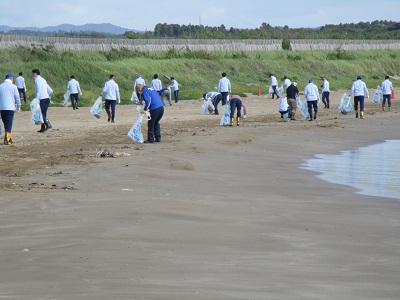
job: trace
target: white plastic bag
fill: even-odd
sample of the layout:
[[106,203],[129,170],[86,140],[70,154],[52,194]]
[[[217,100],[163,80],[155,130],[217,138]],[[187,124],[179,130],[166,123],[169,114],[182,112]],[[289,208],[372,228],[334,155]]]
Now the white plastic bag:
[[303,100],[303,102],[299,96],[296,96],[296,101],[297,109],[300,110],[301,113],[305,119],[308,119],[309,117],[308,107],[306,99]]
[[372,99],[373,102],[378,104],[379,103],[383,100],[383,94],[381,89],[379,85],[376,90]]
[[44,123],[39,101],[37,98],[35,98],[31,101],[30,105],[31,113],[32,111],[31,121],[37,125],[43,124]]
[[220,122],[221,127],[222,126],[226,126],[231,124],[230,115],[230,105],[228,104],[226,104],[222,106],[223,112]]
[[134,103],[132,104],[138,104],[139,102],[139,100],[135,91],[134,90],[131,97],[131,101]]
[[202,111],[205,115],[207,113],[211,114],[214,113],[215,108],[212,102],[210,97],[206,100],[204,100],[202,107]]
[[102,110],[102,98],[100,95],[95,102],[90,110],[90,113],[94,115],[95,117],[99,119],[101,118]]
[[281,96],[283,95],[283,87],[281,84],[281,86],[277,88],[277,91],[280,97]]
[[67,91],[64,95],[63,97],[64,99],[63,104],[64,106],[67,105],[70,95],[70,91],[68,89]]
[[351,103],[351,97],[344,93],[342,96],[340,104],[338,108],[339,112],[343,114],[347,114],[352,112],[353,111],[353,107]]
[[272,87],[273,86],[269,86],[268,94],[271,94],[272,95],[274,91]]
[[144,114],[141,114],[140,112],[139,117],[135,123],[133,125],[129,131],[127,135],[135,142],[142,143],[144,142],[143,135],[141,131],[141,128],[143,120]]

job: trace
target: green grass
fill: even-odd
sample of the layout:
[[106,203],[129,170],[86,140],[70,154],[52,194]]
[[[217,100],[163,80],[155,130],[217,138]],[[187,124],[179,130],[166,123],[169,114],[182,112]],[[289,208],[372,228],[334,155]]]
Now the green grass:
[[358,74],[362,75],[369,88],[374,88],[383,80],[385,75],[396,75],[400,73],[400,67],[396,58],[400,56],[400,50],[370,51],[304,51],[224,52],[192,51],[188,50],[178,51],[173,49],[163,52],[141,52],[124,49],[107,52],[73,51],[57,52],[50,48],[37,48],[0,49],[0,75],[12,72],[15,76],[22,70],[26,79],[28,99],[34,98],[33,80],[31,70],[39,67],[43,76],[54,90],[53,103],[61,104],[69,77],[72,73],[80,83],[83,93],[81,100],[82,105],[91,105],[96,99],[109,75],[114,74],[119,85],[123,103],[128,104],[132,93],[134,80],[139,72],[149,85],[154,73],[158,73],[164,85],[169,84],[162,75],[174,76],[180,84],[180,99],[200,99],[204,92],[215,90],[222,72],[226,72],[232,84],[232,94],[257,93],[259,85],[263,94],[267,94],[269,73],[274,73],[281,84],[284,75],[297,82],[300,90],[307,84],[309,78],[313,77],[319,86],[320,75],[327,75],[332,90],[349,89]]

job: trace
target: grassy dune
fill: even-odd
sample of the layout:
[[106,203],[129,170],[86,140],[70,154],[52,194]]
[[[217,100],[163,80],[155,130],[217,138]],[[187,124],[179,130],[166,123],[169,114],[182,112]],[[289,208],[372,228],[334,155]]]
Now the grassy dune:
[[[318,79],[323,74],[327,75],[332,90],[348,89],[358,74],[362,75],[369,88],[374,88],[383,80],[385,75],[395,76],[400,73],[398,61],[400,57],[400,50],[370,51],[305,51],[299,52],[279,51],[257,52],[219,52],[189,51],[143,52],[124,50],[116,50],[108,52],[74,52],[70,51],[58,52],[45,48],[39,48],[0,49],[0,75],[11,72],[15,75],[22,70],[27,84],[27,92],[29,99],[34,98],[33,81],[31,74],[32,69],[39,68],[43,76],[55,91],[52,99],[55,104],[62,102],[69,76],[73,74],[80,83],[83,93],[81,100],[82,105],[91,105],[99,93],[109,74],[114,74],[121,91],[122,103],[129,104],[134,80],[139,73],[149,84],[155,72],[158,73],[164,85],[168,83],[162,75],[164,74],[175,77],[180,84],[180,99],[199,99],[204,92],[215,90],[222,72],[226,72],[232,84],[232,92],[240,94],[247,93],[257,93],[259,85],[264,95],[268,89],[268,74],[273,72],[281,83],[284,75],[298,81],[300,90],[307,84],[308,78]],[[394,86],[398,85],[396,80],[393,80]]]

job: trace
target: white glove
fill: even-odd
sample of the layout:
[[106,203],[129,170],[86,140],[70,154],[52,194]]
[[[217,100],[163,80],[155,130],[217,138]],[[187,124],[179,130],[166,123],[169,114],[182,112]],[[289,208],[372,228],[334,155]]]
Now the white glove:
[[120,102],[120,98],[118,101],[118,105]]
[[80,92],[80,95],[82,95],[82,92]]

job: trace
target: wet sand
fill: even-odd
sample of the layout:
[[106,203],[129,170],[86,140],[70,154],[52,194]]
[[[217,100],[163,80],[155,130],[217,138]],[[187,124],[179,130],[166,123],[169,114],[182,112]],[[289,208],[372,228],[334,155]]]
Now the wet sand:
[[[400,234],[400,202],[393,199],[357,195],[351,187],[331,184],[318,179],[315,173],[300,168],[303,161],[321,153],[336,153],[389,139],[400,139],[400,105],[394,100],[393,111],[382,113],[380,106],[367,99],[366,120],[355,119],[353,115],[339,115],[337,111],[341,92],[332,93],[332,108],[328,110],[321,108],[318,123],[302,120],[298,112],[296,122],[283,122],[277,112],[278,102],[267,96],[250,96],[244,99],[249,112],[242,127],[220,127],[218,116],[201,114],[201,101],[185,101],[167,108],[162,123],[163,141],[155,144],[134,144],[126,135],[136,116],[132,106],[117,106],[116,124],[107,123],[105,119],[98,120],[89,114],[89,108],[50,108],[49,116],[54,128],[44,134],[36,133],[37,127],[29,122],[30,112],[17,113],[13,133],[16,144],[1,147],[0,242],[0,298],[7,299],[398,299],[400,292]],[[122,156],[100,158],[96,154],[105,150]]]

